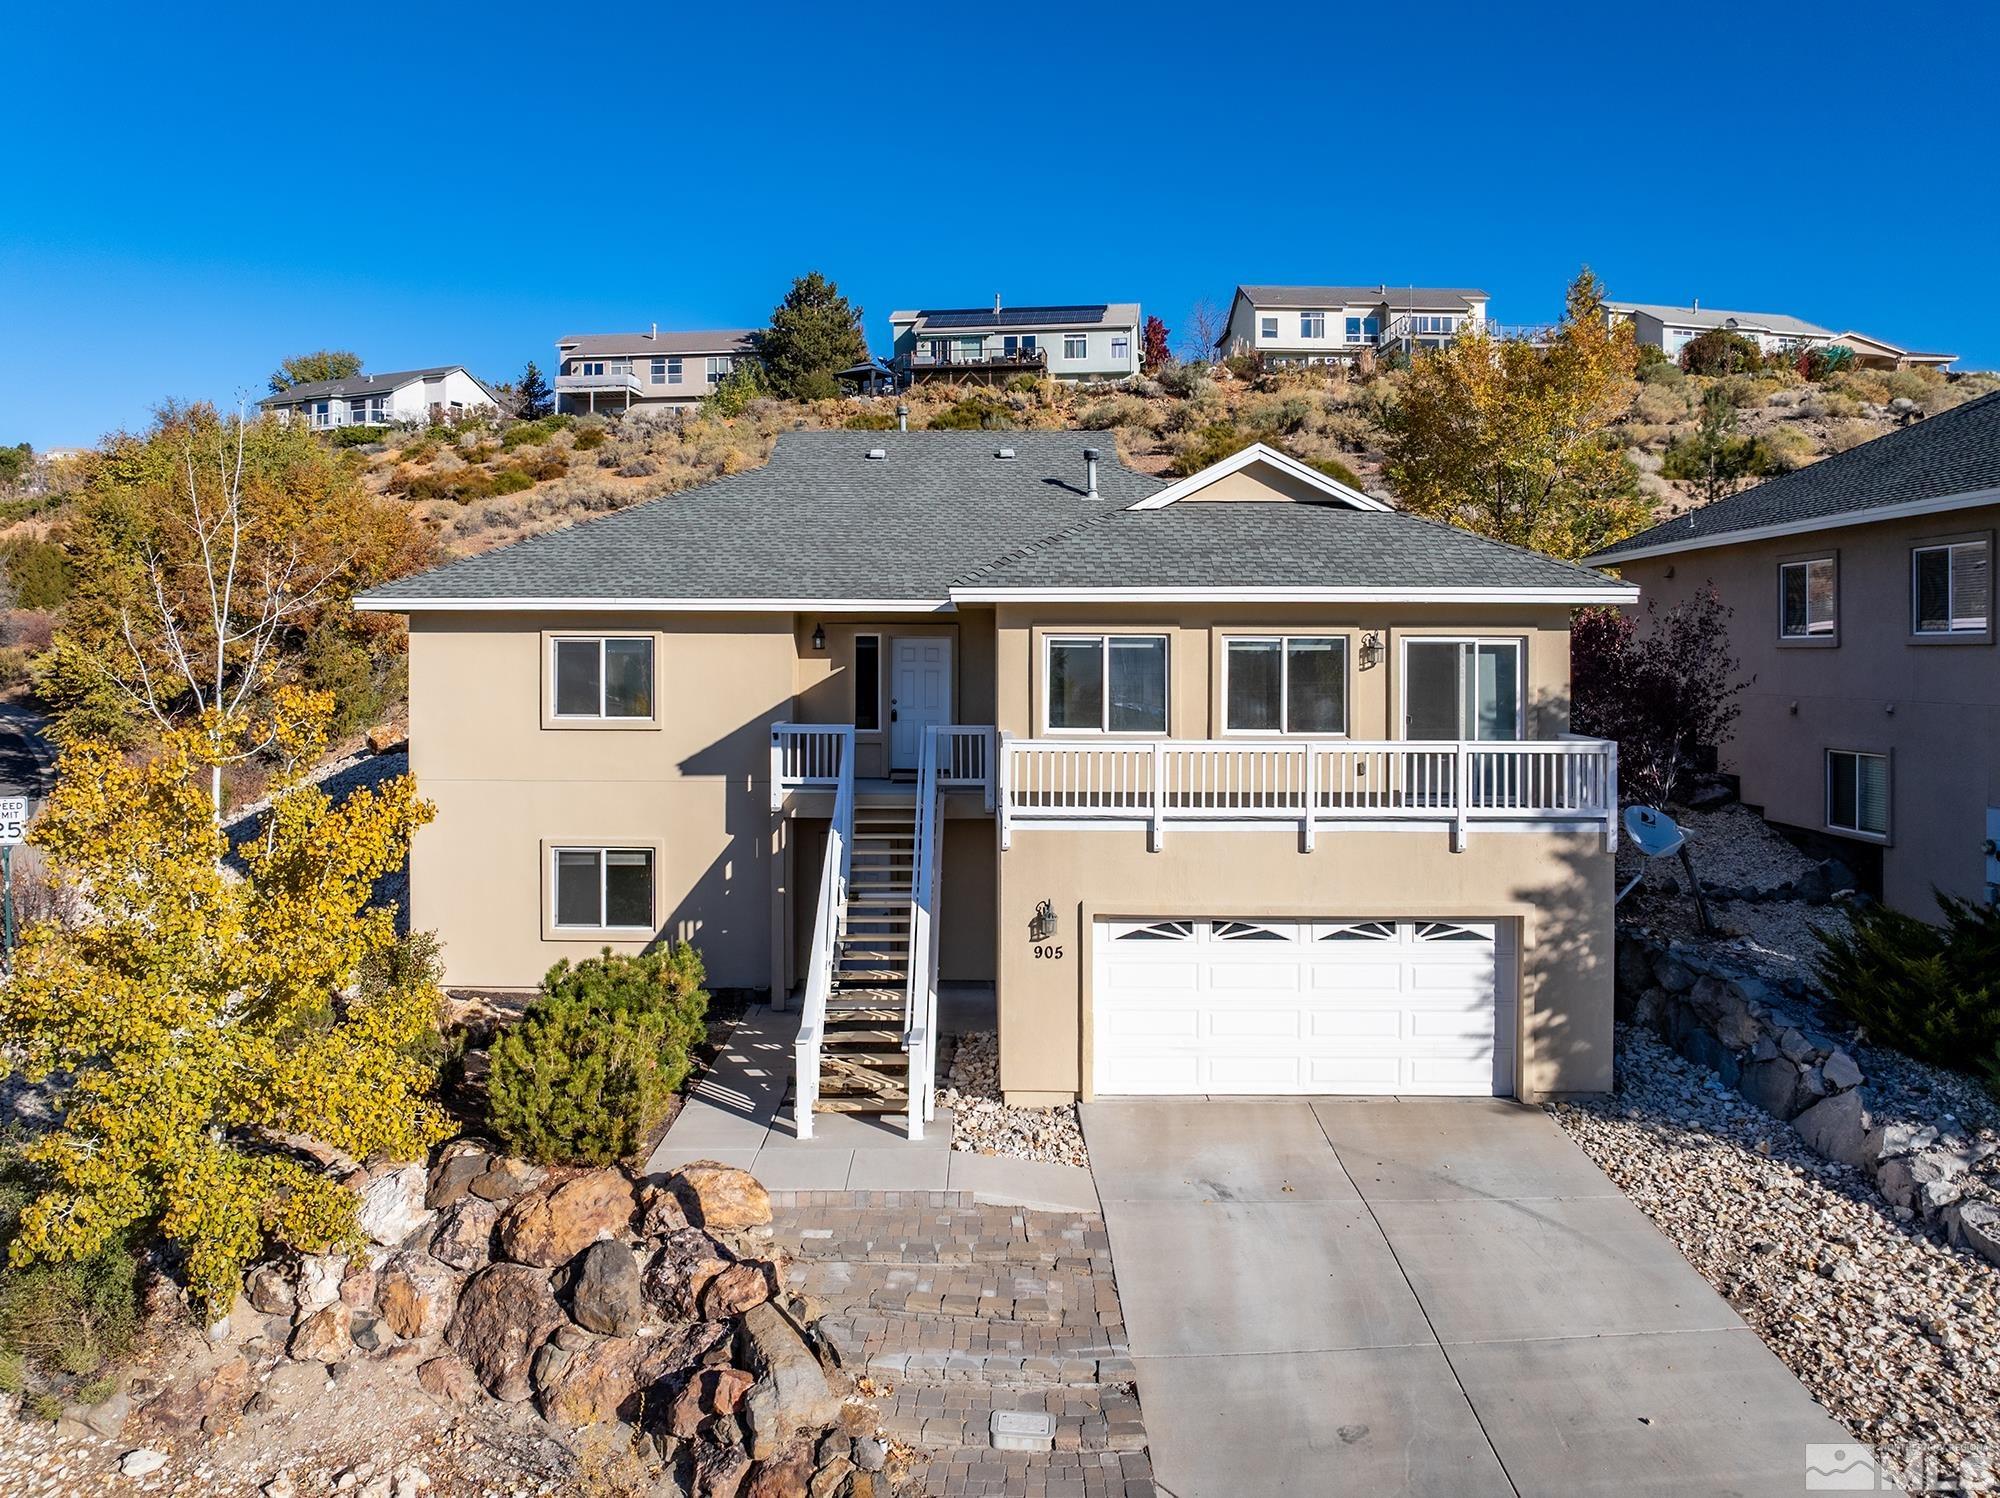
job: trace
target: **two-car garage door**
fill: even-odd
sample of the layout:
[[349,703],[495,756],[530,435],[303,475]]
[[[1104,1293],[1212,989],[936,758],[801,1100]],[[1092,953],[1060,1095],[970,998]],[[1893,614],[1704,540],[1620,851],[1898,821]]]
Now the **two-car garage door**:
[[1507,920],[1101,920],[1096,927],[1092,1021],[1094,1087],[1099,1094],[1511,1094],[1516,1022],[1514,924]]

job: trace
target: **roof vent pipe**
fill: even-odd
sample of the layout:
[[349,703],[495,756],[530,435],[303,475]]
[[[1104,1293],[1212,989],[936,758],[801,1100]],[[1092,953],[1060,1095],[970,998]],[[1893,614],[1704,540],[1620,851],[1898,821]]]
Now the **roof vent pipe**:
[[1692,302],[1691,306],[1691,310],[1698,312],[1700,310],[1699,303],[1699,298],[1695,297]]
[[1097,471],[1098,460],[1100,455],[1096,448],[1084,448],[1083,455],[1086,463],[1087,489],[1086,498],[1095,500],[1099,498]]
[[1002,301],[1000,292],[995,293],[993,312],[996,317],[1002,312]]
[[899,401],[896,409],[897,429],[901,432],[907,432],[908,428],[909,408],[906,402]]
[[656,320],[651,326],[650,339],[657,340],[658,335],[658,328]]

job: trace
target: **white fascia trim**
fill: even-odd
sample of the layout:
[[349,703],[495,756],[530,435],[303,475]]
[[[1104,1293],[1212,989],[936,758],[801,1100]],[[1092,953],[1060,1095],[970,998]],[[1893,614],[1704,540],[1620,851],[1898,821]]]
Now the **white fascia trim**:
[[1586,565],[1612,567],[1636,560],[1906,518],[2000,504],[2000,486],[1981,490],[1878,507],[1828,517],[1740,529],[1678,542],[1662,542],[1624,552],[1602,553],[1586,560]]
[[1130,603],[1232,602],[1279,603],[1410,602],[1436,603],[1569,604],[1575,605],[1636,603],[1640,597],[1637,585],[1611,585],[1592,587],[1507,588],[1315,587],[1230,587],[1116,588],[1091,587],[953,588],[951,596],[954,603],[1087,602]]
[[1386,512],[1391,507],[1259,441],[1127,508],[1131,510],[1152,510],[1166,507],[1255,462],[1264,462],[1355,509]]
[[543,596],[466,599],[452,598],[381,598],[365,594],[352,600],[355,610],[390,613],[567,611],[573,612],[772,613],[860,614],[953,612],[950,600],[757,599],[753,598],[700,599],[631,597],[619,598],[571,598]]

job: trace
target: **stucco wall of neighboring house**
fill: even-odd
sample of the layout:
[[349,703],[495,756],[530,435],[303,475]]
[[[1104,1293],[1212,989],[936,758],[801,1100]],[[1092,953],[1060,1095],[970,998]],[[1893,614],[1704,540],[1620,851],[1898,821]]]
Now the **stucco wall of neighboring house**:
[[[1298,632],[1341,635],[1347,639],[1349,737],[1372,740],[1401,738],[1402,643],[1409,638],[1470,636],[1523,641],[1525,736],[1551,738],[1568,729],[1569,612],[1566,607],[1486,605],[1002,604],[996,608],[996,722],[1018,738],[1043,736],[1047,636],[1097,632],[1165,634],[1169,641],[1169,736],[1194,739],[1225,737],[1222,699],[1224,642],[1229,635]],[[1379,640],[1372,665],[1365,644],[1370,633]]]
[[[1315,852],[1303,853],[1296,829],[1199,831],[1170,827],[1161,851],[1149,851],[1146,832],[1135,828],[1017,828],[1001,860],[997,925],[1002,1085],[1010,1101],[1046,1103],[1086,1093],[1091,1069],[1095,921],[1101,918],[1250,918],[1254,917],[1503,919],[1520,922],[1520,1029],[1515,1092],[1524,1099],[1609,1089],[1612,1082],[1613,862],[1596,830],[1474,831],[1464,852],[1452,853],[1443,828],[1402,831],[1321,830]],[[1060,958],[1037,957],[1029,923],[1043,899],[1051,901],[1060,923]]]
[[[451,986],[527,988],[559,957],[642,948],[643,939],[586,933],[546,935],[546,845],[557,841],[656,849],[656,917],[660,934],[697,943],[716,986],[760,987],[769,980],[773,826],[769,808],[769,724],[789,715],[796,662],[791,616],[609,615],[537,616],[421,613],[412,619],[409,650],[412,764],[421,792],[437,805],[437,819],[417,835],[412,871],[412,923],[438,932]],[[650,634],[655,640],[655,719],[646,727],[544,726],[546,641],[547,632]]]
[[[979,337],[989,352],[999,351],[1006,336],[1032,336],[1047,358],[1047,370],[1051,377],[1068,380],[1127,378],[1140,372],[1142,324],[1117,322],[1092,327],[1023,325],[987,332],[977,329],[919,332],[911,322],[892,322],[892,358],[904,361],[935,338],[957,345],[959,339]],[[1084,337],[1085,347],[1081,357],[1065,353],[1065,337]],[[1123,341],[1123,354],[1115,353],[1114,343]]]
[[[1990,543],[2000,525],[2000,504],[1939,515],[1828,529],[1813,537],[1787,537],[1628,563],[1620,570],[1664,611],[1711,582],[1733,613],[1729,625],[1733,652],[1755,681],[1742,696],[1742,715],[1722,753],[1723,766],[1741,775],[1743,797],[1773,821],[1825,832],[1825,752],[1832,748],[1890,755],[1890,833],[1882,842],[1883,892],[1888,903],[1918,916],[1935,916],[1931,885],[1968,900],[1987,898],[1987,808],[2000,807],[2000,658],[1989,632],[1966,640],[1914,641],[1911,631],[1911,550],[1918,544],[1985,533]],[[1778,632],[1778,564],[1813,556],[1833,556],[1837,565],[1837,644],[1781,642]]]

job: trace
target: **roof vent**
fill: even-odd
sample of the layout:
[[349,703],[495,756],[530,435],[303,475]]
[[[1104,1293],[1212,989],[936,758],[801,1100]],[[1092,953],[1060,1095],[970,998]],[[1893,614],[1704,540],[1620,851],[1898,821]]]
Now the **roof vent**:
[[1093,500],[1099,499],[1097,467],[1100,454],[1097,449],[1088,447],[1083,450],[1083,455],[1086,462],[1087,488],[1086,498]]
[[1015,448],[1010,447],[1001,447],[996,450],[995,455],[996,459],[1007,460],[1013,460],[1016,456]]
[[885,460],[887,455],[885,448],[876,447],[868,450],[866,456],[870,460]]

